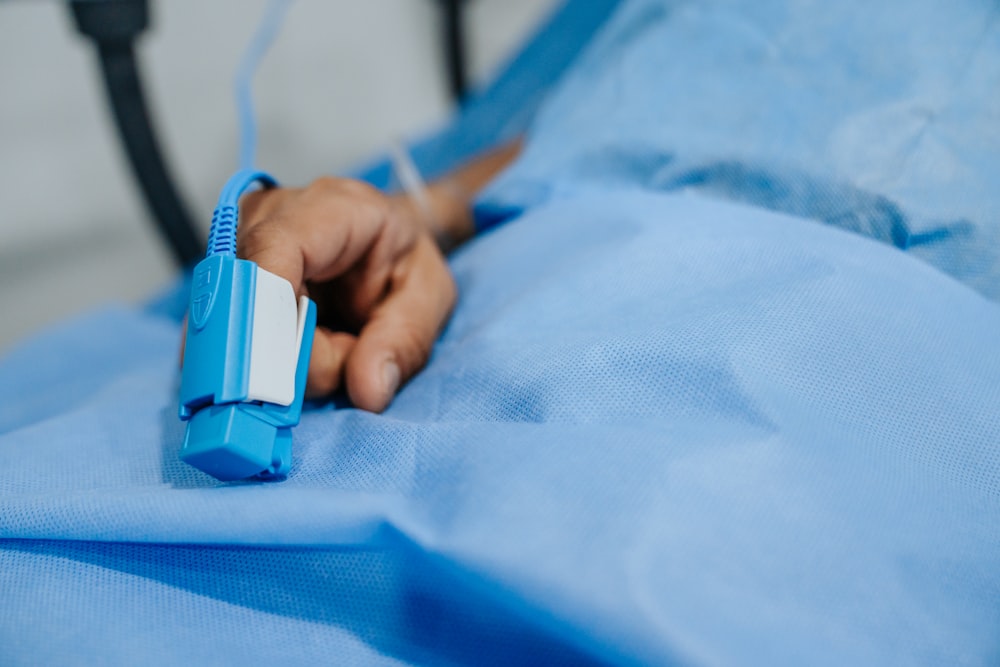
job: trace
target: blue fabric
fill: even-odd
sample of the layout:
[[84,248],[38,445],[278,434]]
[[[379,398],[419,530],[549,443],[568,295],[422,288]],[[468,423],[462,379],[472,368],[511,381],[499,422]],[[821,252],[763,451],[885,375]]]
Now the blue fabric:
[[[462,299],[426,370],[405,387],[385,415],[371,415],[334,402],[311,406],[296,431],[295,468],[281,483],[219,483],[177,460],[184,427],[176,419],[179,288],[145,309],[108,308],[36,336],[0,359],[0,640],[2,664],[810,664],[997,664],[1000,655],[1000,306],[982,295],[997,287],[980,272],[974,290],[900,248],[894,236],[847,224],[889,244],[838,228],[802,203],[774,204],[761,194],[758,160],[734,143],[732,174],[670,188],[645,176],[683,162],[680,147],[664,162],[658,122],[646,122],[653,170],[618,147],[577,153],[592,137],[560,132],[602,99],[601,70],[621,66],[621,115],[632,91],[629,49],[677,17],[702,15],[696,6],[657,13],[640,1],[626,3],[558,89],[534,127],[524,158],[483,202],[519,216],[475,239],[451,259]],[[899,239],[937,230],[927,201],[940,201],[940,220],[968,219],[970,247],[987,254],[978,234],[990,224],[991,193],[862,188],[850,169],[833,178],[795,145],[810,133],[772,136],[793,164],[767,173],[819,187],[858,219],[855,196],[883,197],[901,213]],[[840,45],[865,43],[845,4]],[[867,59],[844,91],[866,82]],[[706,66],[693,40],[687,66]],[[928,4],[910,2],[907,16],[926,16]],[[781,7],[768,3],[746,7],[747,16]],[[982,154],[949,143],[957,158]],[[996,24],[978,23],[987,43]],[[769,62],[750,49],[747,63]],[[818,64],[830,56],[816,43]],[[819,111],[805,105],[803,123]],[[980,127],[984,146],[996,137]]]
[[[526,132],[546,96],[570,67],[579,53],[612,12],[620,4],[620,0],[565,0],[527,42],[524,47],[488,86],[480,90],[473,90],[455,117],[437,132],[414,143],[410,150],[415,164],[426,179],[435,178],[454,169],[476,155],[506,141],[513,140]],[[383,155],[379,160],[360,169],[356,176],[380,188],[386,189],[395,185],[391,161]]]
[[581,183],[626,183],[662,191],[693,190],[711,196],[746,202],[851,229],[908,250],[995,299],[1000,299],[1000,186],[1000,4],[992,0],[896,0],[874,3],[863,0],[823,3],[789,0],[702,0],[630,0],[588,48],[533,124],[530,141],[520,163],[496,184],[480,206],[485,226]]
[[157,315],[120,311],[100,312],[33,341],[7,357],[0,370],[4,423],[0,446],[0,637],[10,664],[118,662],[317,663],[334,656],[346,664],[408,663],[523,664],[652,663],[865,664],[991,664],[1000,651],[1000,352],[996,344],[1000,307],[911,257],[856,235],[768,212],[691,196],[604,190],[546,205],[474,242],[453,260],[464,299],[427,368],[382,416],[326,405],[308,411],[296,433],[296,466],[285,483],[220,484],[177,461],[183,429],[175,417],[178,325]]

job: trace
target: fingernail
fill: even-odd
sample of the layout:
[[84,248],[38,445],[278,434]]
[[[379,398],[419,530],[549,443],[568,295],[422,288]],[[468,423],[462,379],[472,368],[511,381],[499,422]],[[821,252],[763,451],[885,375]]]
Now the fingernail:
[[382,376],[387,400],[391,400],[399,386],[400,380],[400,370],[397,364],[392,361],[387,361],[382,368]]

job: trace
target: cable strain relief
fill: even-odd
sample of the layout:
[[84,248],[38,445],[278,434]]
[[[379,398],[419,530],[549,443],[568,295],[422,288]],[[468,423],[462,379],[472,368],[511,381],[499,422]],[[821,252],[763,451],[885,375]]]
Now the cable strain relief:
[[274,178],[265,172],[250,169],[237,171],[227,182],[223,188],[213,214],[206,257],[217,255],[236,256],[236,239],[239,211],[239,197],[256,183],[266,188],[278,185]]
[[238,220],[238,207],[231,205],[220,205],[214,210],[212,220],[206,256],[225,255],[236,256],[236,235]]

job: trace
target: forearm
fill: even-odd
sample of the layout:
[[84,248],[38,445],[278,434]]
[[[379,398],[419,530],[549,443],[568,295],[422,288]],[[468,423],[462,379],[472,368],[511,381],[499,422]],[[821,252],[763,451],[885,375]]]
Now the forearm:
[[421,205],[409,199],[406,203],[430,230],[444,252],[460,245],[473,236],[475,231],[472,209],[472,203],[478,194],[499,172],[516,158],[521,149],[521,140],[515,140],[482,154],[444,177],[428,185],[425,204]]

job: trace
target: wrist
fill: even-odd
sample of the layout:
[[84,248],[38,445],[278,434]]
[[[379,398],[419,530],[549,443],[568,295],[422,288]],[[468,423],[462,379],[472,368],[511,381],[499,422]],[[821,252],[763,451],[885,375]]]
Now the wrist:
[[471,208],[471,197],[456,184],[445,180],[430,184],[419,199],[411,195],[397,195],[394,199],[403,212],[421,229],[430,234],[441,251],[446,254],[459,246],[474,235],[474,226]]
[[456,182],[447,178],[429,185],[427,191],[429,206],[432,212],[434,228],[433,232],[442,250],[446,252],[459,246],[473,236],[475,231],[472,210],[473,195]]

